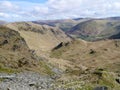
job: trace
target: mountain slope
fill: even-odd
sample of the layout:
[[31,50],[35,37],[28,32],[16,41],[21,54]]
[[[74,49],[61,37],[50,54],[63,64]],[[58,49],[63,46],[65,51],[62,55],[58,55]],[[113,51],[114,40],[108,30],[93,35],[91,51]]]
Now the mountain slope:
[[45,25],[40,25],[29,22],[20,22],[16,23],[13,23],[5,25],[10,28],[19,32],[20,34],[25,40],[30,49],[32,49],[36,51],[38,54],[41,51],[47,51],[51,50],[60,43],[63,42],[69,42],[71,39],[61,30],[60,29]]
[[56,20],[44,20],[34,21],[32,22],[38,24],[43,25],[47,25],[60,28],[61,29],[66,32],[67,31],[68,31],[74,26],[81,22],[83,22],[88,20],[90,19],[84,18],[79,18],[75,19],[70,19]]
[[63,20],[47,20],[43,21],[45,20],[41,21],[42,20],[38,21],[33,21],[33,23],[44,25],[47,25],[60,28],[61,29],[64,31],[67,31],[68,30],[75,25],[76,25],[76,21],[71,19],[67,19]]
[[[119,79],[120,69],[120,40],[107,40],[92,42],[88,42],[81,40],[77,40],[75,41],[74,41],[68,45],[53,51],[51,54],[52,59],[53,58],[56,58],[56,61],[55,60],[51,60],[51,63],[57,63],[56,65],[60,68],[64,67],[65,69],[65,74],[60,78],[64,81],[67,80],[71,80],[68,82],[66,81],[65,85],[61,85],[64,87],[68,87],[70,88],[74,87],[77,90],[98,90],[94,88],[101,87],[101,88],[104,87],[108,88],[108,90],[118,90],[119,87],[120,89],[120,85],[116,80],[118,77]],[[82,82],[84,82],[82,86],[79,84]],[[59,59],[59,62],[56,62],[58,61]]]
[[[120,55],[119,57],[120,51],[120,40],[106,40],[94,42],[89,42],[78,40],[76,41],[74,41],[67,46],[65,46],[57,50],[54,50],[51,55],[51,57],[61,58],[72,62],[72,64],[78,67],[81,65],[82,65],[89,68],[89,69],[92,68],[101,68],[99,67],[103,68],[107,68],[112,71],[112,69],[117,69],[116,73],[117,72],[120,72],[119,68],[117,66],[118,63],[120,63],[119,58],[120,60]],[[115,66],[116,64],[116,68]]]
[[38,57],[34,51],[35,50],[30,50],[26,43],[26,41],[22,38],[18,32],[8,28],[4,26],[0,26],[0,74],[1,72],[4,73],[13,73],[23,71],[32,71],[37,72],[41,74],[43,74],[52,75],[53,73],[53,72],[47,63],[40,57]]
[[6,27],[0,26],[0,63],[1,67],[7,67],[16,69],[19,68],[23,68],[30,67],[28,68],[32,67],[37,66],[37,58],[28,47],[25,41],[20,35],[19,33]]
[[94,20],[90,20],[85,22],[80,23],[72,28],[71,30],[66,33],[70,34],[73,35],[73,36],[81,38],[87,40],[93,41],[95,40],[106,39],[110,37],[119,33],[120,32],[119,28],[120,30],[119,25],[120,27],[120,21],[118,20],[114,20],[100,19],[92,19]]
[[[16,23],[13,23],[5,25],[4,27],[0,27],[0,73],[1,71],[6,72],[4,71],[14,72],[14,70],[29,70],[47,74],[52,75],[51,78],[55,79],[55,81],[53,85],[54,89],[60,89],[87,90],[94,90],[100,86],[100,88],[107,88],[110,90],[118,90],[118,88],[120,88],[119,80],[120,70],[119,71],[120,65],[120,40],[104,40],[93,42],[89,42],[82,40],[77,40],[71,41],[71,39],[65,35],[65,33],[59,29],[58,28],[45,25],[40,25],[29,22],[20,22]],[[105,20],[104,21],[104,22],[100,20],[98,21],[94,21],[88,20],[90,21],[83,22],[81,23],[91,22],[90,26],[88,25],[87,29],[91,30],[89,32],[85,31],[86,33],[92,35],[90,36],[97,35],[96,36],[102,33],[106,34],[108,30],[106,30],[106,22],[109,22]],[[113,27],[117,29],[114,33],[113,28],[110,28],[110,36],[107,36],[107,38],[114,38],[115,39],[120,37],[116,37],[114,36],[119,36],[119,26],[118,22],[115,21],[114,23],[110,24],[110,26],[113,24]],[[49,52],[51,57],[47,54],[47,56],[41,60],[41,57],[37,57],[35,53],[35,50],[39,56],[42,52],[43,56],[45,54],[41,51],[50,51],[52,52]],[[34,82],[35,81],[31,80],[33,82],[29,84],[30,87],[34,87],[35,84],[36,88],[40,87],[44,87],[47,85],[43,86],[39,86],[39,84]],[[99,32],[95,29],[100,26],[99,31]],[[55,77],[53,76],[55,73],[52,72],[56,72],[56,73]],[[45,82],[44,81],[39,83],[41,84]],[[47,62],[45,62],[47,57]],[[84,25],[82,25],[83,27],[84,29]],[[92,30],[94,30],[93,34]],[[33,76],[33,78],[35,77],[37,76]],[[31,74],[30,77],[32,77]],[[49,65],[47,64],[50,63]],[[26,78],[25,81],[26,83]]]

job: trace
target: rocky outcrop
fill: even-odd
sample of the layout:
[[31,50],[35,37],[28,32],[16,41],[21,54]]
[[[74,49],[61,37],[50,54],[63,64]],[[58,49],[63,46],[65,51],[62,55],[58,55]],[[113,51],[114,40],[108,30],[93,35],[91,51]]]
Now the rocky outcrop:
[[1,59],[0,60],[0,64],[1,64],[6,67],[15,68],[24,67],[22,66],[29,67],[33,67],[37,65],[38,61],[38,57],[34,54],[30,52],[30,50],[27,45],[25,41],[20,35],[17,31],[15,31],[3,26],[1,26],[0,29],[0,53],[1,51],[0,55]]
[[49,77],[41,75],[37,73],[31,72],[24,72],[22,73],[14,74],[8,75],[10,74],[0,74],[0,79],[2,79],[2,81],[0,83],[0,90],[51,90],[49,89],[54,87],[53,81],[54,83],[54,80],[53,80]]
[[51,50],[53,51],[56,50],[62,47],[66,46],[71,42],[62,42],[60,43],[55,47]]
[[101,87],[97,87],[93,90],[107,90],[109,89],[105,86],[99,86]]

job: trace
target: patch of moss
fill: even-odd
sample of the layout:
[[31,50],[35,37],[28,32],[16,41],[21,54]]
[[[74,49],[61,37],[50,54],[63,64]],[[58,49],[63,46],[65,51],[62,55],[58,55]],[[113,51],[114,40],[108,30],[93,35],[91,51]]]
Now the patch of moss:
[[76,70],[78,69],[74,70],[70,68],[68,68],[68,70],[67,68],[65,72],[70,75],[74,75],[78,76],[83,72],[80,70]]
[[102,71],[102,76],[100,80],[99,79],[99,84],[107,86],[112,89],[116,87],[116,84],[114,76],[110,73],[105,71],[103,73]]
[[15,73],[19,71],[17,70],[5,67],[0,67],[0,73]]
[[81,88],[77,88],[76,90],[93,90],[93,86],[91,85],[86,85]]
[[120,85],[116,83],[115,79],[116,77],[114,73],[112,72],[110,72],[98,70],[95,74],[99,76],[99,78],[98,85],[105,86],[109,88],[110,90],[114,90],[112,89],[117,90],[118,90],[119,87],[120,89]]
[[0,82],[4,81],[4,79],[2,78],[0,78]]
[[54,75],[54,73],[51,69],[45,62],[41,61],[40,60],[39,64],[41,68],[41,72],[49,75]]
[[55,57],[56,58],[60,58],[60,56],[61,56],[63,51],[61,50],[56,51],[52,52],[50,56],[51,58]]
[[13,73],[20,72],[18,70],[6,67],[2,64],[0,62],[0,73]]

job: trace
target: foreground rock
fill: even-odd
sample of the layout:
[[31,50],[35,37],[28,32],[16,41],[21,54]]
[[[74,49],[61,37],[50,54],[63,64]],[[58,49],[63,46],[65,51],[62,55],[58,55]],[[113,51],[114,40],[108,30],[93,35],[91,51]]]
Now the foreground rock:
[[0,90],[50,90],[48,89],[53,88],[53,84],[54,80],[47,76],[44,76],[37,73],[29,72],[24,72],[22,73],[9,75],[7,74],[0,74],[1,81],[0,84]]

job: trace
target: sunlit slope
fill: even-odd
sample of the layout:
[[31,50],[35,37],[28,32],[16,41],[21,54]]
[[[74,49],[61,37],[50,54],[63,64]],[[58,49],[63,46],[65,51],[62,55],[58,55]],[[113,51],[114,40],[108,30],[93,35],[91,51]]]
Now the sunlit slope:
[[46,51],[48,51],[52,49],[56,46],[61,42],[69,42],[71,39],[62,31],[58,28],[54,28],[50,26],[44,25],[40,25],[29,22],[20,22],[18,23],[12,23],[7,25],[7,27],[8,27],[15,30],[19,32],[22,37],[24,38],[30,49],[33,49],[39,52],[39,50]]

